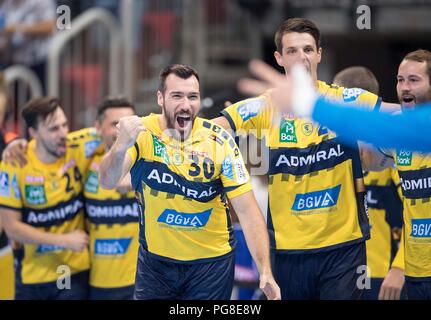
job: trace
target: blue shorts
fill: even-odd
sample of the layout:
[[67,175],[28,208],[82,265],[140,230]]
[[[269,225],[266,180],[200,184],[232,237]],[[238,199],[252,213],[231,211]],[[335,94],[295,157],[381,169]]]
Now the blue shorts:
[[88,270],[83,272],[77,273],[71,276],[70,281],[70,289],[58,289],[56,281],[52,282],[37,284],[23,284],[17,276],[16,279],[16,285],[15,300],[86,300],[88,297],[88,288],[89,274]]
[[[272,257],[274,277],[280,287],[281,291],[282,299],[295,300],[307,300],[311,299],[334,300],[349,300],[361,298],[362,291],[357,284],[359,276],[365,276],[366,256],[365,241],[361,243],[321,252],[309,253],[275,253]],[[357,271],[364,269],[363,274]]]
[[134,285],[130,286],[113,288],[101,288],[90,286],[89,289],[89,299],[92,300],[133,300],[134,289]]
[[416,278],[413,280],[406,277],[405,287],[407,294],[408,301],[409,300],[431,300],[431,282],[429,279],[422,281]]
[[232,293],[234,278],[234,273],[235,255],[231,254],[219,260],[209,262],[191,263],[177,263],[164,261],[153,257],[140,246],[139,251],[135,287],[134,299],[139,300],[154,300],[158,299],[169,300],[229,300]]

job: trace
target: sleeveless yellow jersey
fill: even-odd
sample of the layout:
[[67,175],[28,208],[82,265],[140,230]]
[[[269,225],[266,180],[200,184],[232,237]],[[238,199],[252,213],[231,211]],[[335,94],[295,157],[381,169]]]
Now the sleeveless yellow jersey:
[[161,132],[158,114],[142,118],[143,123],[148,130],[140,134],[134,147],[128,149],[133,163],[131,170],[132,182],[135,189],[140,195],[143,210],[142,211],[140,240],[143,248],[156,258],[173,262],[194,263],[220,259],[232,253],[236,243],[233,233],[233,228],[225,197],[234,198],[251,190],[248,173],[234,139],[223,129],[209,121],[199,118],[195,119],[191,135],[186,141],[180,142]]
[[402,203],[397,191],[396,182],[393,181],[391,173],[395,169],[389,168],[381,172],[365,172],[364,178],[367,194],[367,201],[370,225],[370,231],[371,237],[366,243],[367,263],[370,270],[372,278],[384,278],[391,267],[391,263],[398,251],[399,240],[401,235],[402,225]]
[[404,236],[405,272],[410,279],[431,280],[431,174],[431,154],[417,153],[404,150],[398,150],[392,152],[398,172],[402,188],[403,198]]
[[[291,114],[280,114],[272,103],[269,92],[261,96],[241,101],[226,108],[222,112],[238,135],[251,134],[264,139],[269,151],[269,184],[268,188],[269,200],[267,224],[270,236],[271,248],[280,253],[295,253],[305,251],[319,251],[332,249],[337,247],[364,241],[369,237],[368,220],[365,207],[365,190],[355,190],[355,182],[363,188],[362,171],[358,149],[345,146],[333,132],[307,119],[296,118]],[[329,99],[347,102],[355,102],[370,108],[379,108],[380,100],[377,96],[360,89],[348,89],[318,81],[318,92]]]
[[[68,139],[66,155],[58,159],[55,163],[47,164],[40,161],[33,150],[35,142],[30,142],[27,152],[28,163],[22,168],[14,167],[4,163],[0,163],[0,206],[13,210],[20,211],[22,215],[22,221],[44,232],[57,233],[66,233],[79,229],[84,229],[84,201],[82,191],[82,176],[85,172],[96,146],[98,139],[93,135],[90,129],[82,131],[77,137],[71,135]],[[57,281],[59,274],[56,269],[61,265],[69,266],[72,274],[89,269],[89,260],[88,249],[81,252],[73,252],[60,246],[27,244],[23,244],[16,252],[17,267],[16,269],[23,284],[36,284]]]
[[86,203],[86,211],[90,224],[89,234],[90,238],[90,285],[100,288],[115,288],[134,285],[136,269],[139,240],[139,208],[133,191],[123,195],[115,190],[107,190],[102,188],[99,184],[99,165],[103,157],[102,154],[95,155],[87,173],[84,188],[84,195]]

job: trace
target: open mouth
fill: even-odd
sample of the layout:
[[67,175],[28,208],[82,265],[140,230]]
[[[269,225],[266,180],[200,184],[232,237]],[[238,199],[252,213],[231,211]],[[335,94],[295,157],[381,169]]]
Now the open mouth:
[[402,98],[402,105],[407,106],[411,106],[415,104],[415,97],[412,95],[403,95]]
[[190,115],[178,115],[176,118],[176,120],[180,128],[185,128],[191,122],[192,118]]

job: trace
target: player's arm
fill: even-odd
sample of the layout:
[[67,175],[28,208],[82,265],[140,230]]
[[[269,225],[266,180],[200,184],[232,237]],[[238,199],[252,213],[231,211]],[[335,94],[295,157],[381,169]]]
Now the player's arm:
[[21,221],[21,212],[16,210],[0,208],[0,215],[6,233],[11,240],[21,243],[38,244],[61,246],[74,251],[82,251],[88,244],[88,236],[82,230],[78,230],[65,234],[58,234],[42,231],[32,226]]
[[138,116],[128,116],[120,119],[117,125],[117,140],[106,155],[104,157],[100,165],[99,173],[101,186],[106,189],[112,189],[116,187],[119,182],[123,179],[131,167],[132,161],[131,157],[127,152],[128,149],[133,146],[138,136],[145,128],[141,120]]
[[368,171],[381,171],[385,169],[394,165],[394,159],[390,156],[382,151],[376,148],[371,145],[360,142],[359,145],[360,156],[361,158],[362,169]]
[[269,254],[269,240],[265,222],[252,191],[249,191],[231,199],[229,199],[238,217],[245,235],[246,241],[258,269],[260,276],[260,288],[266,295],[270,299],[280,299],[280,290],[273,277],[271,269]]
[[220,117],[213,119],[212,118],[212,122],[216,123],[218,125],[227,130],[231,130],[232,129],[230,125],[228,120],[224,116],[220,116]]

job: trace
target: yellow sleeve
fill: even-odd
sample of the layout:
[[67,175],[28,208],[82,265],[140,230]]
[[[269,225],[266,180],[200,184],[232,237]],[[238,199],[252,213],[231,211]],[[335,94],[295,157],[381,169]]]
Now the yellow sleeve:
[[261,129],[269,129],[271,118],[271,110],[269,97],[266,94],[258,97],[240,101],[224,109],[221,113],[228,121],[232,129],[236,135],[243,136],[250,134],[254,134],[259,140],[262,136]]
[[231,145],[228,143],[224,143],[224,158],[221,164],[220,177],[225,191],[229,199],[234,198],[251,190],[252,190],[249,173],[248,172],[239,149],[235,143]]
[[[157,140],[147,129],[147,131],[141,132],[136,140],[135,144],[126,151],[130,155],[132,162],[131,160],[131,165],[130,169],[140,158],[149,159],[152,151],[154,155],[159,151],[157,150],[152,150],[158,147],[150,140]],[[167,153],[163,155],[167,157]]]
[[20,188],[21,174],[21,168],[15,167],[9,164],[0,163],[0,207],[3,207],[16,210],[21,210],[23,206],[22,197],[22,189]]
[[101,139],[97,132],[95,128],[90,127],[71,132],[68,135],[68,147],[72,149],[71,152],[73,152],[73,156],[77,162],[81,172],[86,172],[95,154],[104,152],[104,148],[102,144]]
[[391,267],[394,268],[398,268],[402,270],[406,269],[405,268],[404,257],[404,228],[403,226],[399,248],[395,257],[392,263]]
[[345,88],[341,87],[343,100],[346,103],[354,103],[359,105],[362,107],[372,110],[378,111],[380,108],[382,99],[378,96],[368,91],[358,88]]

